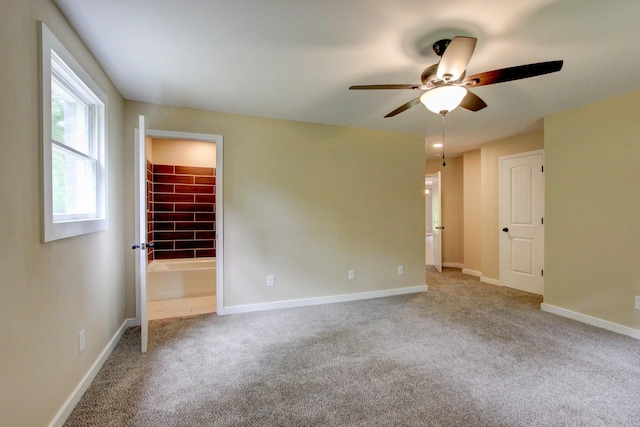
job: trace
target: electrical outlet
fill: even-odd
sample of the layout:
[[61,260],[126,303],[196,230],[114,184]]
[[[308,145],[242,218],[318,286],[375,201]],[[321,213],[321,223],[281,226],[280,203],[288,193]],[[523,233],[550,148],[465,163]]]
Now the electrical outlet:
[[79,352],[82,352],[85,348],[85,331],[84,329],[79,332],[78,337]]
[[401,266],[400,264],[397,268],[397,275],[403,275],[404,271],[402,264]]
[[275,286],[275,276],[273,275],[268,275],[267,278],[267,286],[270,287]]
[[349,270],[348,273],[348,279],[350,280],[354,280],[355,278],[355,270]]
[[635,308],[636,310],[640,310],[640,296],[635,296]]

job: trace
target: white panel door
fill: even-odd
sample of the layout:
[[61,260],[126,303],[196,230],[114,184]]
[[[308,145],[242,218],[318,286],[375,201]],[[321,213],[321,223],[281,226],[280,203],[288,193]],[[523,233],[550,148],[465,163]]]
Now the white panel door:
[[543,270],[544,256],[543,199],[544,195],[543,166],[543,153],[539,151],[515,156],[500,157],[500,240],[500,281],[502,285],[541,295],[544,290]]
[[139,116],[139,128],[134,131],[134,157],[135,213],[135,236],[136,242],[132,246],[136,251],[135,263],[136,281],[137,317],[140,322],[141,330],[141,353],[147,352],[148,332],[147,299],[147,221],[146,215],[147,207],[146,168],[146,155],[145,151],[146,135],[144,116]]
[[432,186],[432,200],[433,244],[433,266],[440,272],[442,272],[442,231],[445,229],[441,222],[441,172],[438,172],[435,176]]

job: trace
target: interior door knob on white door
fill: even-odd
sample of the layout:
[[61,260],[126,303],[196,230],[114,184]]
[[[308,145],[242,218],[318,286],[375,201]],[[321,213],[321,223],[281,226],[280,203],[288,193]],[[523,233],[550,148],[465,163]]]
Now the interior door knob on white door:
[[133,249],[140,249],[145,250],[145,248],[152,248],[154,245],[154,243],[144,244],[146,243],[143,243],[139,244],[132,244],[131,247]]
[[509,229],[506,227],[501,230],[504,232],[509,232]]

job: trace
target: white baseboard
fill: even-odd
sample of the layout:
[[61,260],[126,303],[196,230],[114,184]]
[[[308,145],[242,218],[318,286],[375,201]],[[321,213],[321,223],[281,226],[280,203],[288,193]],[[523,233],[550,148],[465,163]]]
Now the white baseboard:
[[573,311],[548,304],[542,303],[541,306],[541,310],[584,323],[618,333],[629,336],[633,338],[640,339],[640,330],[635,329],[608,321]]
[[497,279],[490,278],[482,276],[480,279],[481,282],[489,284],[499,286],[503,286],[499,283],[501,282]]
[[465,274],[477,277],[481,277],[482,275],[483,274],[479,271],[472,270],[463,268],[462,271],[463,274]]
[[457,268],[462,269],[464,268],[464,264],[459,263],[455,263],[443,262],[442,265],[444,267]]
[[217,313],[218,315],[235,314],[258,311],[307,306],[343,302],[367,299],[384,297],[422,292],[429,290],[426,284],[417,286],[377,291],[312,298],[281,301],[268,303],[252,304],[225,307]]
[[464,268],[463,264],[451,263],[443,263],[444,268],[445,267],[462,268],[461,272],[464,274],[470,275],[475,277],[479,277],[481,282],[493,285],[501,286],[499,280],[490,278],[483,276],[481,271],[478,271]]
[[65,422],[73,410],[100,370],[126,330],[130,327],[135,326],[135,319],[126,319],[85,375],[64,403],[54,418],[49,425],[49,427],[61,427]]

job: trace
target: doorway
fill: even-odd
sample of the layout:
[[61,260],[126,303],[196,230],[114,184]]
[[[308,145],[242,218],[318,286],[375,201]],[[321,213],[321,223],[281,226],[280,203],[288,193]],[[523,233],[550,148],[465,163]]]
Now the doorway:
[[145,129],[144,116],[139,117],[139,126],[134,133],[135,161],[134,165],[135,187],[135,234],[137,242],[133,245],[134,249],[138,249],[135,265],[136,269],[136,315],[141,327],[141,351],[146,353],[148,336],[147,285],[147,268],[148,256],[146,250],[150,241],[149,228],[149,216],[147,212],[149,197],[147,185],[147,159],[146,148],[148,138],[171,140],[194,141],[215,143],[215,193],[214,198],[216,226],[212,237],[215,242],[215,311],[219,313],[224,305],[223,262],[224,245],[223,186],[223,139],[221,135],[203,134]]
[[430,266],[434,264],[433,259],[433,240],[432,207],[432,192],[433,178],[429,176],[425,176],[425,265]]
[[216,185],[216,142],[173,139],[147,138],[146,145],[147,183],[147,226],[149,247],[147,251],[148,264],[147,285],[147,308],[149,320],[163,319],[216,312],[216,249],[215,245],[216,215],[215,195]]
[[434,174],[425,175],[425,265],[432,265],[440,272],[442,272],[442,232],[444,228],[441,223],[441,171]]

